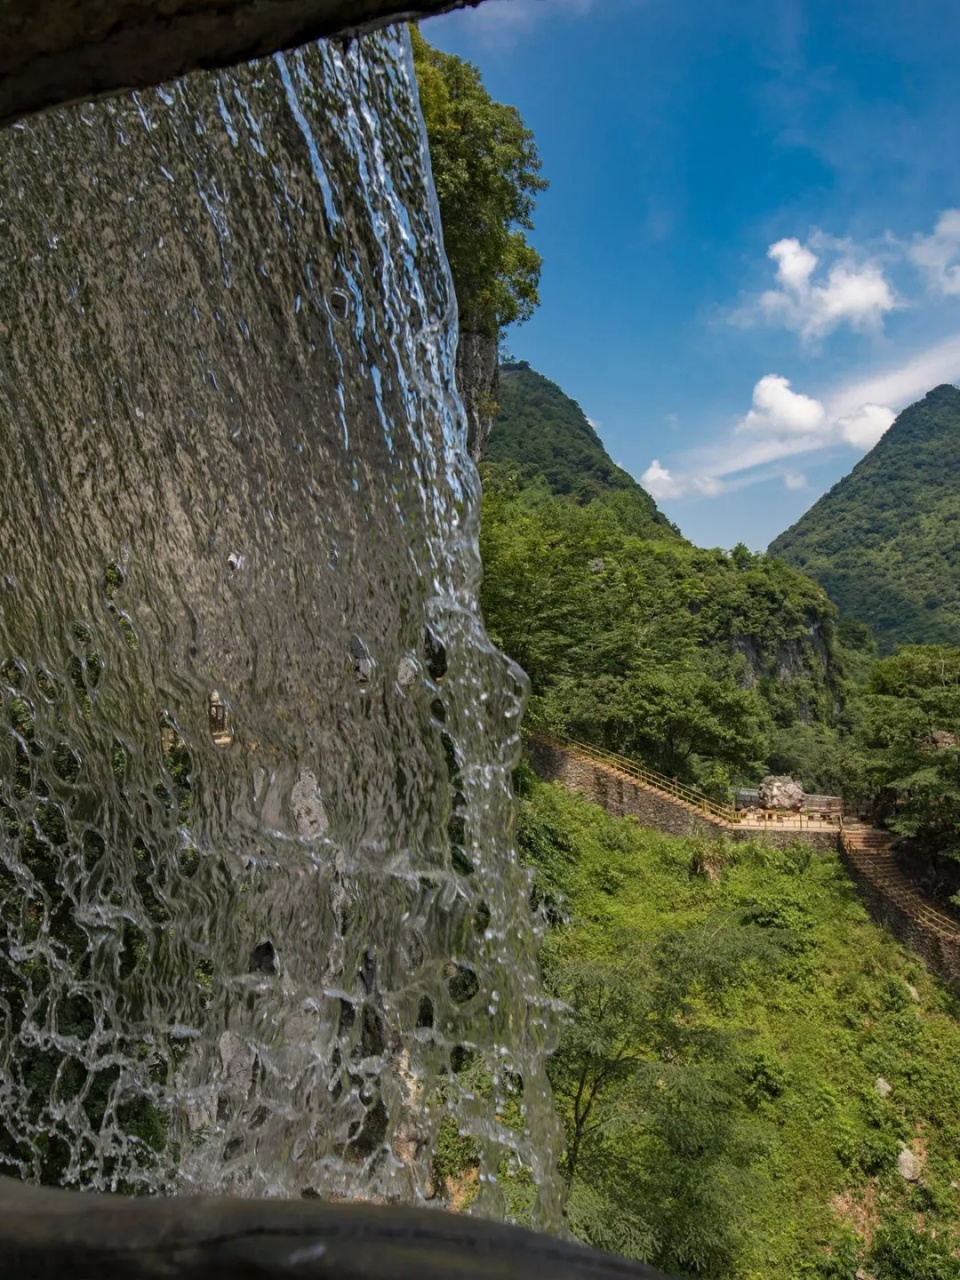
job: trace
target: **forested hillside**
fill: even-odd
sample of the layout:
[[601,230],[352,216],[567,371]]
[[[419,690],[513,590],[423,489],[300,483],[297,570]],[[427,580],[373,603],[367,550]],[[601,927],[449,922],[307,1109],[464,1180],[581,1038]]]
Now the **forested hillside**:
[[955,386],[941,385],[903,412],[870,453],[792,527],[773,541],[769,551],[805,571],[823,585],[844,616],[853,616],[870,625],[883,652],[891,652],[897,644],[960,644],[960,393]]
[[[958,1280],[957,1153],[960,1148],[960,1034],[953,999],[887,931],[869,922],[834,854],[817,856],[798,844],[786,850],[672,837],[638,827],[521,771],[519,845],[535,876],[535,894],[550,922],[544,960],[547,987],[571,1010],[550,1072],[566,1134],[570,1224],[581,1239],[660,1265],[670,1273],[725,1280]],[[916,1181],[905,1178],[898,1167],[906,1147],[921,1167]]]
[[485,572],[482,602],[491,635],[529,673],[533,687],[531,720],[642,758],[663,771],[693,781],[724,798],[733,780],[755,778],[771,759],[790,768],[798,747],[832,723],[843,696],[844,660],[836,635],[834,608],[816,583],[783,563],[738,547],[730,551],[695,548],[667,521],[648,494],[612,462],[580,408],[554,384],[524,364],[512,364],[504,371],[501,407],[483,465],[484,501],[481,545]]
[[615,504],[622,520],[628,511],[636,512],[635,531],[668,534],[677,532],[653,501],[629,474],[612,462],[596,432],[578,404],[551,381],[530,368],[527,362],[511,362],[501,365],[500,408],[484,457],[490,463],[506,463],[521,481],[530,482],[542,477],[555,495],[572,497],[581,504],[597,497],[626,496]]

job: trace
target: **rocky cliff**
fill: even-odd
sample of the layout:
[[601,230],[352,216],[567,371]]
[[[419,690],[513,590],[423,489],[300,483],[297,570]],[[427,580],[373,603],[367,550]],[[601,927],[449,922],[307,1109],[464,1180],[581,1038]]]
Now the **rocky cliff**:
[[487,334],[460,329],[456,369],[457,382],[467,415],[467,448],[474,461],[479,461],[485,451],[497,415],[500,384],[497,339]]

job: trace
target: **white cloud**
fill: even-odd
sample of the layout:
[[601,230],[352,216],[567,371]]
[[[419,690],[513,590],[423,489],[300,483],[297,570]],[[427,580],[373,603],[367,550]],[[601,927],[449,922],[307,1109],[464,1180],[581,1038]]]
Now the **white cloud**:
[[926,274],[931,288],[945,295],[960,295],[960,209],[947,209],[941,214],[931,236],[916,235],[907,252],[910,260]]
[[856,414],[865,404],[886,405],[899,409],[912,402],[937,385],[954,382],[960,379],[960,333],[956,333],[895,367],[837,388],[830,396],[827,404],[828,412],[838,419]]
[[869,403],[863,405],[857,412],[837,420],[837,428],[843,440],[852,446],[866,450],[871,449],[892,424],[896,415],[888,406]]
[[[884,316],[899,304],[879,262],[856,253],[851,245],[815,233],[806,246],[795,238],[784,238],[768,247],[768,257],[777,263],[776,276],[778,287],[762,293],[756,305],[738,313],[741,319],[758,316],[772,324],[780,324],[799,334],[805,342],[818,342],[845,323],[855,330],[879,329],[882,325]],[[827,269],[816,276],[822,260],[810,245],[841,255]]]
[[939,384],[960,382],[960,332],[896,366],[839,386],[815,398],[794,390],[789,380],[777,374],[767,374],[754,386],[751,409],[721,439],[681,456],[673,470],[655,460],[640,481],[656,497],[667,500],[694,495],[701,497],[734,490],[764,480],[781,479],[788,489],[800,489],[806,482],[800,473],[775,467],[786,459],[823,450],[845,447],[865,451],[874,446],[893,422],[897,412]]
[[[754,387],[752,408],[735,427],[732,437],[715,449],[710,473],[722,475],[739,473],[792,456],[844,444],[863,450],[871,448],[891,425],[896,416],[892,407],[869,393],[878,385],[866,382],[857,387],[847,387],[822,400],[794,391],[789,380],[779,375],[769,374],[760,379]],[[904,397],[897,397],[895,403],[901,404],[928,389],[930,384],[921,384]],[[884,380],[890,388],[898,379],[888,374]],[[913,379],[901,376],[899,382],[902,389]],[[790,484],[788,472],[784,477],[787,488],[803,486]],[[749,438],[750,446],[745,450],[741,442]]]
[[807,434],[818,431],[822,425],[825,415],[825,408],[820,402],[805,395],[792,391],[790,382],[786,378],[773,374],[765,376],[758,381],[753,391],[753,406],[737,427],[737,432],[788,433]]
[[818,263],[818,258],[809,248],[802,245],[794,238],[780,240],[769,247],[767,256],[778,263],[777,278],[784,287],[797,293],[809,288],[811,277]]
[[[795,389],[788,378],[768,372],[754,386],[750,409],[713,442],[679,455],[668,467],[656,462],[664,498],[727,492],[761,481],[779,480],[791,491],[805,487],[806,479],[799,471],[783,469],[784,460],[829,449],[870,450],[890,427],[899,411],[939,384],[960,382],[960,331],[897,364],[811,394]],[[909,294],[898,296],[887,273],[898,272],[898,282],[906,281],[905,267],[912,266],[924,273],[931,289],[940,296],[960,298],[960,207],[943,210],[930,233],[902,241],[888,232],[882,243],[869,250],[814,230],[805,241],[788,236],[770,245],[767,256],[775,266],[775,286],[749,301],[730,318],[741,323],[774,322],[798,333],[806,344],[815,344],[843,325],[856,330],[879,329],[891,311],[918,303]]]
[[675,480],[668,469],[663,467],[658,459],[653,459],[642,475],[640,483],[656,500],[665,500],[681,496],[684,487]]
[[654,499],[660,501],[678,498],[693,493],[706,497],[711,497],[725,491],[727,486],[720,477],[713,475],[687,475],[676,477],[655,458],[642,475],[640,483]]

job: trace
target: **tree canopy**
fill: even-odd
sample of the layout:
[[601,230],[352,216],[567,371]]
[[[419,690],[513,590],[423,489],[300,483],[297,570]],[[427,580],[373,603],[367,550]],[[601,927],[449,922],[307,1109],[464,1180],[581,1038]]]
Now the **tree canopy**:
[[426,127],[448,261],[452,271],[460,313],[460,328],[496,337],[502,327],[528,319],[539,302],[538,289],[542,259],[527,240],[537,193],[546,188],[534,139],[515,107],[496,102],[485,89],[479,71],[473,64],[430,46],[415,26],[410,30],[421,105]]
[[773,736],[829,724],[842,697],[843,659],[834,635],[835,610],[817,584],[783,563],[738,547],[731,552],[697,548],[685,540],[631,476],[613,463],[579,406],[556,386],[521,362],[505,366],[500,413],[482,467],[484,489],[481,549],[484,566],[482,605],[491,636],[528,672],[533,685],[532,720],[643,759],[658,769],[700,784],[724,800],[730,780],[758,777]]
[[[560,1169],[569,1187],[568,1220],[577,1237],[679,1274],[710,1280],[855,1280],[956,1280],[959,1231],[954,1183],[960,1128],[960,1082],[954,1065],[960,1042],[954,1002],[915,958],[867,918],[834,855],[813,855],[808,848],[669,837],[619,818],[519,770],[519,850],[534,874],[535,896],[549,922],[544,953],[545,984],[562,1003],[565,1019],[550,1073],[568,1144]],[[907,1182],[896,1169],[899,1151],[921,1135],[924,1155],[923,1182]],[[878,1074],[893,1087],[889,1097],[877,1092]]]

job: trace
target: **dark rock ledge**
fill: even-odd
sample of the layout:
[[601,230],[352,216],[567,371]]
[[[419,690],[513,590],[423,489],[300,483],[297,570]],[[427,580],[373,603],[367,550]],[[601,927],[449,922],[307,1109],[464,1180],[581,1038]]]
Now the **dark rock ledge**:
[[481,0],[0,0],[0,127],[22,116],[67,102],[86,100],[121,90],[148,87],[198,69],[227,66],[295,46],[322,36],[351,34],[402,18],[423,16],[477,4]]
[[40,1188],[0,1177],[0,1255],[4,1280],[204,1280],[261,1280],[291,1276],[311,1280],[563,1280],[665,1280],[647,1267],[518,1228],[436,1211],[362,1204],[327,1204],[316,1201],[253,1200],[196,1197],[134,1198]]

